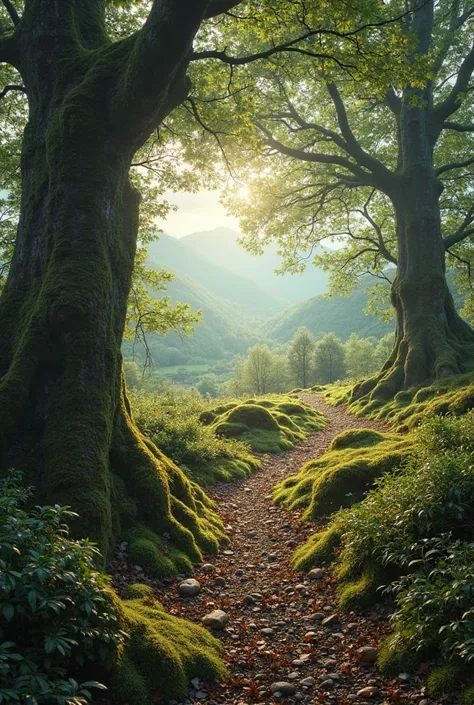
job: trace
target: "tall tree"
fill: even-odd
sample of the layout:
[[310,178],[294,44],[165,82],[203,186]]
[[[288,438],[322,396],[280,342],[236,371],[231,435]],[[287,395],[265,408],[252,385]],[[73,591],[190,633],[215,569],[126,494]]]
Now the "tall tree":
[[[161,0],[107,17],[105,0],[27,0],[17,3],[4,0],[1,18],[0,58],[8,83],[2,94],[25,93],[28,104],[28,119],[21,137],[21,211],[7,280],[0,299],[0,468],[19,467],[27,471],[46,497],[79,509],[82,523],[80,530],[98,540],[105,554],[110,549],[123,521],[135,515],[195,559],[215,547],[218,530],[214,527],[197,489],[136,430],[126,397],[120,349],[124,329],[137,244],[140,194],[128,178],[135,155],[176,106],[187,97],[191,84],[185,73],[193,56],[193,42],[202,22],[238,4],[237,0]],[[143,15],[143,24],[138,29],[131,20]]]
[[345,345],[345,366],[347,375],[352,379],[360,379],[368,376],[374,372],[377,368],[377,362],[375,356],[375,349],[371,340],[362,338],[352,333]]
[[334,333],[328,333],[316,345],[314,356],[314,368],[316,381],[323,384],[332,383],[345,377],[345,351],[344,346]]
[[[273,73],[260,71],[255,125],[254,160],[248,147],[236,161],[241,182],[233,205],[240,216],[251,248],[258,250],[272,238],[279,242],[285,265],[298,270],[311,255],[311,248],[329,235],[339,240],[343,247],[316,259],[332,271],[334,286],[347,291],[366,270],[390,282],[385,267],[397,267],[390,297],[396,314],[396,344],[381,374],[355,388],[354,396],[390,397],[399,390],[438,377],[450,376],[465,370],[474,352],[474,333],[456,312],[445,278],[446,259],[458,264],[464,249],[471,248],[474,226],[472,133],[474,118],[472,102],[474,59],[474,8],[470,0],[442,0],[438,3],[410,0],[406,3],[390,3],[379,7],[379,17],[396,21],[371,31],[372,42],[365,43],[353,35],[360,52],[359,60],[340,62],[336,72],[330,63],[323,64],[311,55],[294,57],[291,64],[275,61]],[[242,181],[247,184],[248,192],[242,191]]]
[[314,338],[307,328],[301,327],[297,332],[289,348],[288,357],[289,365],[295,381],[298,386],[305,388],[309,386],[312,370],[312,361],[315,344]]

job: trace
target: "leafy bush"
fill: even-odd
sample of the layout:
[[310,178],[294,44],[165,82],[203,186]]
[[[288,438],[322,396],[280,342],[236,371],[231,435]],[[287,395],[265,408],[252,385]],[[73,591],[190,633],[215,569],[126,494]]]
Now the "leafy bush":
[[202,423],[200,417],[209,413],[207,404],[197,392],[190,390],[179,390],[171,388],[161,395],[152,396],[143,392],[132,392],[130,396],[135,419],[141,431],[148,437],[169,457],[194,479],[202,484],[211,484],[221,480],[228,480],[246,477],[249,473],[259,467],[259,462],[249,454],[247,446],[243,443],[230,438],[217,437],[212,429]]
[[21,487],[21,475],[13,473],[6,479],[0,480],[0,628],[0,703],[28,703],[32,705],[82,705],[91,699],[91,688],[104,688],[97,682],[77,682],[87,662],[107,667],[112,665],[124,638],[120,629],[119,618],[106,577],[94,569],[94,560],[98,553],[97,549],[86,541],[72,541],[64,521],[76,515],[59,506],[35,507],[27,512],[24,508],[30,494]]

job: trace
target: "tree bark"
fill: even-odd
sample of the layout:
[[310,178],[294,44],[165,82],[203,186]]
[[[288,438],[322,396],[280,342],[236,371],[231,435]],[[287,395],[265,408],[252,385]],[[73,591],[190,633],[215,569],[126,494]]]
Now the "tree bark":
[[[137,240],[140,195],[130,185],[128,175],[134,151],[143,144],[154,129],[185,96],[188,88],[185,74],[191,43],[202,17],[184,18],[166,69],[156,65],[142,94],[135,83],[130,97],[127,93],[138,51],[130,40],[109,45],[105,33],[103,3],[98,0],[67,0],[60,4],[42,0],[29,0],[19,27],[17,41],[18,66],[27,90],[30,111],[22,151],[22,205],[14,256],[0,303],[0,472],[16,467],[38,488],[41,500],[69,505],[81,515],[74,527],[76,534],[93,538],[107,557],[123,531],[138,523],[145,524],[195,561],[206,551],[215,551],[224,533],[204,493],[140,434],[133,422],[123,379],[121,348]],[[151,48],[133,37],[143,53]],[[208,2],[198,1],[202,15]],[[173,17],[173,9],[164,13],[167,20]]]
[[454,375],[465,371],[466,364],[474,352],[474,332],[455,310],[453,299],[446,282],[445,245],[442,235],[439,199],[443,188],[436,174],[433,162],[433,149],[437,139],[437,127],[429,107],[418,107],[412,91],[406,91],[400,117],[400,166],[395,188],[390,194],[396,217],[398,256],[397,272],[391,288],[391,298],[396,314],[396,332],[394,350],[380,374],[356,386],[351,397],[356,399],[369,394],[371,399],[387,399],[393,397],[397,392],[417,385],[428,384],[435,379]]

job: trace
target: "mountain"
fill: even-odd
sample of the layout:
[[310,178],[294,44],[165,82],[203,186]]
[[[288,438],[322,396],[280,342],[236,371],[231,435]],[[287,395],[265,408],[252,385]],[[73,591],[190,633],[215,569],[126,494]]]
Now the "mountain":
[[[174,304],[178,301],[189,303],[193,311],[201,310],[203,314],[203,321],[195,326],[195,331],[189,336],[183,336],[171,331],[166,337],[155,334],[147,334],[147,342],[154,361],[160,366],[171,366],[187,364],[198,364],[204,361],[231,358],[240,353],[245,353],[250,346],[258,342],[258,338],[252,330],[244,313],[228,301],[215,295],[186,275],[177,274],[172,282],[167,286],[166,293]],[[125,342],[124,352],[127,357],[132,354],[131,342]],[[145,351],[141,350],[136,353],[143,355]]]
[[[272,244],[266,247],[264,255],[256,256],[247,252],[243,246],[238,243],[239,233],[227,227],[220,227],[210,231],[196,232],[185,236],[179,240],[216,265],[230,270],[236,274],[250,279],[275,297],[285,299],[287,303],[293,303],[304,300],[327,291],[328,278],[325,272],[309,263],[305,271],[300,274],[293,274],[276,275],[274,271],[281,266],[281,261],[276,244]],[[326,248],[320,246],[313,251],[313,255],[323,252]]]
[[[361,280],[361,285],[348,296],[341,296],[337,295],[329,298],[319,295],[288,309],[282,314],[277,315],[265,324],[262,330],[262,334],[281,343],[289,342],[293,338],[299,327],[306,327],[317,336],[329,332],[334,332],[342,341],[346,341],[353,332],[360,337],[373,337],[379,339],[389,332],[393,332],[395,327],[395,321],[383,322],[376,316],[364,314],[370,296],[368,290],[374,283],[369,276]],[[447,279],[457,310],[461,309],[464,304],[464,297],[459,292],[454,282],[453,272],[447,271]],[[394,270],[387,269],[386,274],[390,279],[393,275]]]
[[345,297],[337,295],[329,299],[321,295],[317,296],[290,308],[286,312],[271,319],[263,328],[263,334],[281,343],[286,343],[292,339],[299,327],[306,326],[314,335],[319,335],[329,332],[334,332],[342,341],[346,341],[353,332],[362,337],[371,337],[380,338],[394,330],[394,321],[388,322],[382,322],[376,316],[366,315],[362,312],[367,307],[368,295],[366,286],[362,286],[350,295]]
[[[179,275],[184,275],[203,287],[210,293],[229,302],[235,307],[253,318],[268,318],[285,308],[285,302],[282,297],[267,292],[254,281],[215,263],[207,257],[205,253],[200,253],[186,244],[185,238],[178,239],[161,233],[159,240],[149,244],[149,262],[152,267],[165,269]],[[185,303],[187,298],[182,299]]]

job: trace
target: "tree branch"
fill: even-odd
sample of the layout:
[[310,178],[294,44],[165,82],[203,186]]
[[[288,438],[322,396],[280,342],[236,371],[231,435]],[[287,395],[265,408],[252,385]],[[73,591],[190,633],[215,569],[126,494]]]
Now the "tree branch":
[[448,163],[438,168],[435,173],[438,176],[448,171],[457,169],[464,168],[473,164],[474,164],[474,157],[465,160],[461,162],[456,162]]
[[458,229],[452,234],[444,239],[445,249],[447,250],[454,245],[464,240],[472,234],[474,233],[474,227],[468,227],[472,225],[474,218],[474,203],[469,209],[462,223]]
[[0,99],[3,99],[9,92],[14,91],[22,92],[26,94],[26,90],[24,86],[11,84],[12,85],[6,85],[0,93]]
[[474,124],[470,125],[463,125],[455,122],[445,121],[442,126],[443,129],[447,129],[459,132],[474,132]]
[[241,4],[242,0],[213,0],[210,2],[203,19],[208,19],[227,12],[235,7],[240,4]]
[[327,84],[328,90],[335,106],[339,127],[347,145],[348,151],[354,159],[358,162],[359,166],[369,169],[376,179],[381,190],[390,190],[394,184],[395,178],[394,174],[381,162],[376,158],[369,154],[363,149],[353,133],[350,126],[346,110],[341,96],[335,84]]
[[12,0],[2,0],[2,3],[7,11],[14,25],[16,26],[20,23],[20,18],[16,9],[11,1]]
[[445,122],[449,116],[458,110],[462,103],[459,99],[462,93],[467,87],[471,78],[474,68],[474,45],[473,45],[461,64],[456,80],[449,94],[445,100],[435,107],[435,113],[441,122]]

